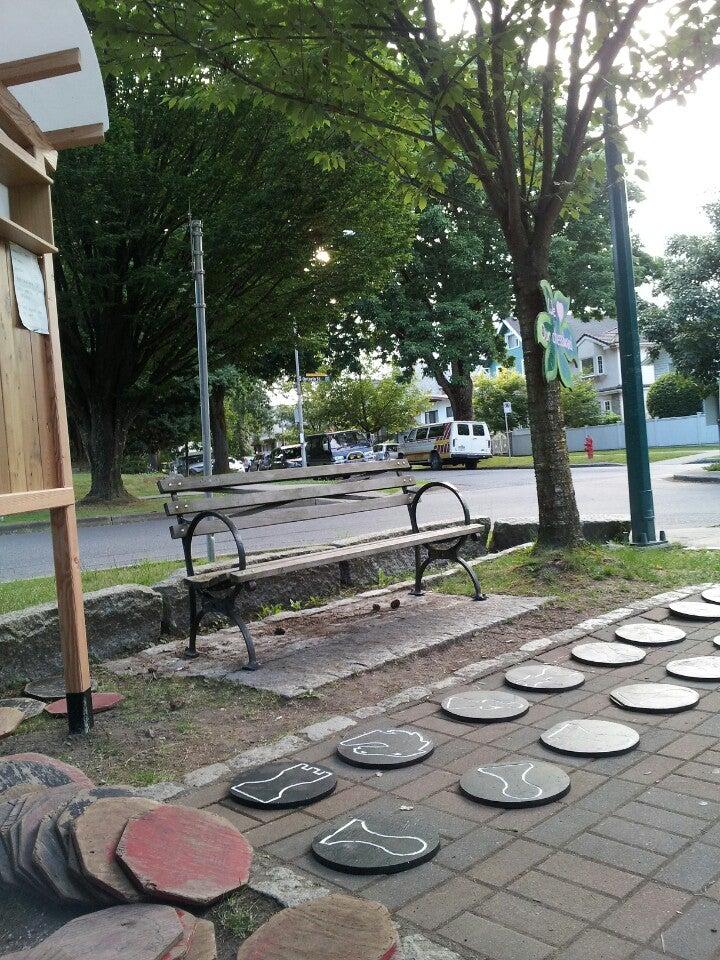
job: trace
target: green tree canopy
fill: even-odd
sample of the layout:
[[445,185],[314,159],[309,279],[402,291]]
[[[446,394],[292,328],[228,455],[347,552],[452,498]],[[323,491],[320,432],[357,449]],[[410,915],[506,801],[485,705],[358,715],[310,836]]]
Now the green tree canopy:
[[647,406],[650,416],[657,418],[690,416],[697,413],[701,410],[704,397],[706,392],[698,382],[679,372],[663,374],[650,386],[647,398]]
[[589,380],[580,379],[576,377],[572,387],[562,390],[561,401],[566,427],[579,427],[596,425],[603,422],[603,415],[601,411],[597,390]]
[[510,428],[519,427],[527,427],[529,419],[527,389],[525,378],[515,369],[500,369],[495,376],[484,374],[474,377],[474,412],[475,418],[486,422],[493,433],[505,431],[505,416],[503,410],[503,403],[508,400],[512,405],[512,413],[508,415],[508,424]]

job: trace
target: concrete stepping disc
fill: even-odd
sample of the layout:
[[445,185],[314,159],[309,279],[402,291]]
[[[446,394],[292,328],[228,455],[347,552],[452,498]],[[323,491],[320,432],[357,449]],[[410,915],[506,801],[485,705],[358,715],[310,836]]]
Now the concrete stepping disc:
[[441,708],[447,714],[458,720],[485,722],[498,722],[523,716],[530,708],[530,703],[519,695],[499,690],[481,690],[477,689],[454,694],[442,701]]
[[239,802],[249,806],[267,809],[278,809],[304,806],[328,796],[336,789],[337,779],[332,771],[320,765],[301,762],[286,761],[268,764],[244,772],[242,779],[230,788],[230,796]]
[[0,707],[0,740],[10,736],[19,726],[25,718],[24,713],[19,709],[12,707]]
[[636,747],[639,741],[639,734],[632,728],[615,722],[587,718],[585,719],[561,721],[542,734],[540,739],[548,747],[559,752],[592,757],[612,756],[628,752]]
[[240,946],[237,960],[337,960],[392,960],[400,955],[398,932],[386,908],[379,903],[342,895],[332,895],[317,899],[303,905],[283,910],[270,918],[249,938]]
[[571,656],[578,661],[591,665],[609,667],[617,667],[642,662],[646,656],[646,652],[637,646],[613,641],[589,641],[575,646],[571,652]]
[[81,789],[78,785],[73,784],[63,787],[55,788],[38,797],[26,810],[13,827],[10,834],[15,859],[16,872],[30,885],[47,897],[47,888],[42,878],[35,871],[33,860],[33,851],[41,823],[46,818],[57,814]]
[[573,689],[582,685],[585,681],[585,675],[578,671],[550,664],[533,662],[519,665],[507,671],[505,675],[505,682],[516,688],[535,691],[550,692]]
[[432,754],[435,745],[432,739],[425,733],[409,727],[397,728],[377,726],[360,733],[353,732],[337,744],[337,753],[342,759],[353,765],[377,768],[392,768],[401,767],[420,762]]
[[559,767],[535,759],[523,758],[517,760],[486,764],[470,770],[464,774],[460,781],[460,790],[471,799],[484,804],[508,808],[520,808],[540,806],[562,798],[569,792],[571,784],[568,775]]
[[[116,849],[126,827],[131,819],[157,809],[161,805],[150,799],[126,797],[101,799],[90,805],[71,823],[70,833],[83,877],[111,897],[122,902],[136,902],[142,900],[143,896],[116,860]],[[167,849],[166,853],[171,861],[173,857]]]
[[[25,694],[30,697],[44,701],[53,701],[65,697],[66,693],[65,679],[62,674],[45,678],[27,683],[24,689]],[[96,690],[97,685],[96,681],[91,681],[91,691]]]
[[85,787],[93,787],[93,782],[78,768],[38,753],[26,753],[6,756],[0,759],[0,800],[5,791],[20,784],[36,784],[47,787],[63,786],[69,783],[76,783]]
[[0,708],[9,707],[21,710],[25,719],[30,719],[44,712],[45,708],[45,704],[39,700],[27,697],[16,697],[14,698],[8,698],[0,700]]
[[[124,701],[124,696],[116,693],[93,693],[91,696],[93,712],[98,713],[109,711]],[[67,700],[63,697],[47,705],[46,709],[50,715],[60,717],[67,717]]]
[[685,639],[686,633],[678,627],[656,623],[643,622],[624,624],[616,629],[615,636],[622,641],[643,646],[658,646],[680,642]]
[[666,670],[671,675],[687,679],[702,681],[720,681],[720,656],[698,656],[670,661],[666,666]]
[[679,712],[693,707],[699,702],[699,695],[696,691],[686,687],[667,683],[638,683],[619,687],[611,691],[609,695],[612,702],[625,709],[653,713],[668,713]]
[[32,960],[112,960],[123,958],[130,960],[161,960],[183,936],[183,928],[176,910],[170,906],[142,904],[138,905],[114,907],[79,917],[65,925],[49,937],[32,952]]
[[714,586],[703,591],[701,595],[704,600],[711,603],[720,604],[720,586]]
[[327,825],[317,834],[312,843],[312,852],[318,860],[330,868],[344,872],[358,874],[390,874],[410,869],[432,858],[438,851],[440,844],[439,835],[413,813],[401,814],[394,812],[380,813],[360,817],[350,814]]
[[669,605],[670,611],[678,616],[690,619],[709,620],[720,619],[720,605],[701,601],[677,601]]
[[247,883],[253,851],[251,846],[241,833],[226,820],[202,810],[172,805],[161,806],[129,822],[117,846],[116,857],[137,886],[148,896],[199,907],[207,906]]

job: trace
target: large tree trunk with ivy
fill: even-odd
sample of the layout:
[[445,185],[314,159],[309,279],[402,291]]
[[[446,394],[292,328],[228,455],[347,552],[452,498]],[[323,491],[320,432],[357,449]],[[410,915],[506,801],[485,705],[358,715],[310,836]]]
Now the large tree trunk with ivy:
[[81,414],[77,421],[91,473],[91,487],[83,502],[98,503],[116,501],[127,501],[132,499],[124,486],[122,478],[122,464],[129,428],[129,417],[126,411],[118,406],[112,397],[96,398],[89,405],[85,415]]
[[466,421],[473,419],[473,383],[470,373],[461,362],[453,362],[451,366],[451,376],[448,378],[443,370],[433,371],[437,381],[444,391],[451,403],[454,420]]
[[210,418],[213,459],[213,473],[218,475],[229,473],[229,454],[227,438],[227,423],[225,405],[227,389],[223,381],[212,384],[210,395]]

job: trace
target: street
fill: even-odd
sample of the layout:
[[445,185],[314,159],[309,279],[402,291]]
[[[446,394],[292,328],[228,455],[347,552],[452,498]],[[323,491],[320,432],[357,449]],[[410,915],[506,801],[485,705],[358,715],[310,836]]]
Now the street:
[[[531,520],[537,517],[534,475],[531,470],[479,470],[475,472],[454,469],[436,473],[423,470],[414,472],[419,482],[439,478],[458,487],[467,501],[473,516],[487,516],[494,520]],[[166,519],[112,525],[80,526],[79,531],[82,564],[87,570],[132,564],[139,561],[176,559],[182,563],[182,551],[179,541],[171,541]],[[720,488],[698,483],[682,483],[671,480],[681,461],[668,459],[651,465],[658,529],[720,526]],[[294,524],[250,530],[243,539],[248,550],[255,551],[281,547],[323,543],[404,526],[409,520],[404,507],[391,510],[303,523],[299,532]],[[581,514],[584,519],[627,517],[629,512],[625,466],[573,468],[573,477]],[[0,581],[48,575],[53,572],[50,532],[43,530],[0,534]],[[442,519],[459,519],[459,508],[453,498],[444,492],[434,492],[425,498],[418,512],[419,523]],[[217,537],[217,553],[230,552],[229,537]],[[196,554],[200,556],[204,548],[203,538],[197,538]]]

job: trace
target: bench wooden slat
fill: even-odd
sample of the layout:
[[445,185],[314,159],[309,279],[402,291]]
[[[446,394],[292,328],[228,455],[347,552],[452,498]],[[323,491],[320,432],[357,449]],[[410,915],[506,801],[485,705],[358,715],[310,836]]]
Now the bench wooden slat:
[[[231,518],[240,532],[247,529],[305,520],[323,519],[329,517],[409,505],[414,497],[414,493],[399,493],[378,496],[361,500],[346,498],[341,501],[324,501],[322,497],[312,501],[303,501],[302,505],[265,509],[261,507],[255,507],[245,512],[238,509],[223,511]],[[195,530],[197,534],[205,534],[227,532],[227,527],[219,521],[208,519],[200,522]],[[173,540],[184,537],[189,525],[185,522],[179,521],[169,526]]]
[[164,506],[166,514],[170,516],[188,516],[206,510],[215,510],[227,514],[231,509],[256,505],[270,505],[337,496],[344,496],[355,493],[376,491],[398,487],[409,487],[415,484],[414,478],[408,473],[392,472],[355,480],[347,480],[335,483],[309,484],[268,484],[268,489],[252,490],[234,490],[232,496],[186,498],[168,501]]
[[214,580],[240,583],[268,577],[278,573],[310,568],[316,565],[339,562],[373,555],[397,549],[454,540],[459,536],[466,536],[479,533],[486,529],[485,522],[478,522],[467,525],[463,524],[392,537],[388,539],[296,556],[258,563],[242,571],[236,570],[208,572],[184,578],[189,582],[204,584],[210,583]]
[[201,476],[187,477],[176,475],[162,477],[156,482],[161,493],[176,493],[186,491],[215,490],[280,481],[291,481],[302,479],[337,477],[410,470],[410,464],[405,460],[380,461],[344,464],[330,464],[304,468],[293,468],[245,473],[233,473],[208,477]]

